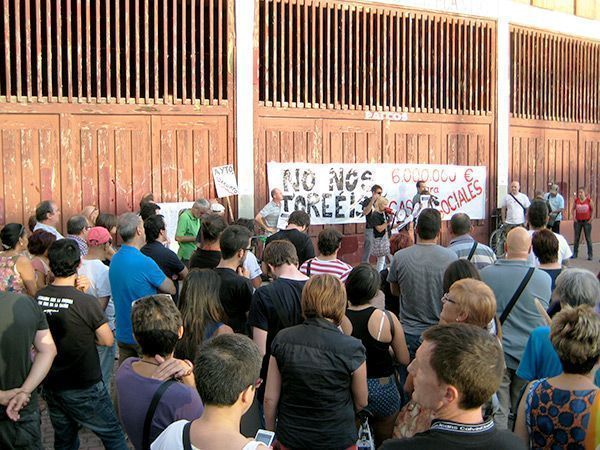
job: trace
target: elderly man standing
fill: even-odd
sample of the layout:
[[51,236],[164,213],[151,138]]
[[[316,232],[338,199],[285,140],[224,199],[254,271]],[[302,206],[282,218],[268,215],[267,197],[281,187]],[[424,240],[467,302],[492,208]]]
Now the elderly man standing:
[[283,196],[281,189],[275,188],[271,192],[272,200],[266,205],[262,209],[255,217],[256,223],[266,231],[268,236],[277,232],[277,224],[281,211]]
[[67,233],[66,237],[75,241],[79,248],[82,256],[86,256],[88,252],[87,236],[90,226],[87,219],[82,215],[75,215],[70,218],[67,222]]
[[512,227],[521,226],[525,226],[526,212],[530,205],[530,201],[526,194],[520,193],[520,185],[518,181],[513,181],[510,185],[510,191],[504,198],[501,203],[501,213],[503,222],[504,222]]
[[178,256],[187,267],[189,267],[189,262],[192,254],[196,248],[196,241],[201,225],[201,219],[207,214],[209,214],[211,206],[209,201],[205,199],[199,199],[193,204],[192,208],[185,210],[180,214],[175,235],[175,239],[179,244]]
[[502,341],[506,364],[506,368],[498,394],[501,406],[500,411],[495,415],[499,428],[507,428],[509,408],[515,413],[520,390],[527,383],[517,376],[516,372],[523,354],[530,333],[536,328],[545,324],[544,320],[535,306],[535,300],[539,299],[544,309],[548,308],[551,292],[551,277],[543,271],[532,267],[528,260],[531,249],[531,238],[525,228],[517,227],[509,232],[505,246],[507,254],[506,259],[497,260],[493,265],[488,266],[481,270],[481,278],[494,292],[497,302],[497,311],[502,327]]

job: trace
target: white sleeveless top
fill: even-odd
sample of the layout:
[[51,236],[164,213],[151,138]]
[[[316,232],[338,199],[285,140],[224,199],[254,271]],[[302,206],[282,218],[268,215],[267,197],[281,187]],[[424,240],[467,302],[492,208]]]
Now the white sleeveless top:
[[[156,439],[151,445],[151,450],[179,450],[183,449],[183,432],[184,426],[189,422],[186,420],[179,420],[168,426]],[[253,440],[247,443],[241,450],[257,450],[261,443]],[[203,450],[196,447],[192,445],[192,450]]]

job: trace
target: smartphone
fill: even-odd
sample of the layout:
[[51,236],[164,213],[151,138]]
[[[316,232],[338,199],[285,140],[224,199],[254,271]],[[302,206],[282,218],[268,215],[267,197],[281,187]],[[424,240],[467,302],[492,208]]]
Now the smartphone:
[[255,437],[254,440],[260,442],[270,447],[274,439],[275,433],[267,430],[261,429],[260,428],[257,432]]

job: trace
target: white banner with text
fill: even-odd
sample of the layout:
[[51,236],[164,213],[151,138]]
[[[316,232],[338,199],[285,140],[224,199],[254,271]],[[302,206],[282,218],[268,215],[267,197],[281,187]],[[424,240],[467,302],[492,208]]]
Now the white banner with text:
[[390,208],[411,211],[413,196],[417,193],[416,182],[420,180],[425,181],[430,192],[439,203],[436,207],[441,213],[443,220],[449,220],[454,213],[461,212],[468,214],[471,219],[484,219],[486,199],[486,166],[429,165],[419,164],[353,164],[335,163],[321,164],[268,162],[267,169],[269,189],[279,188],[283,191],[282,214],[288,214],[292,211],[300,209],[307,211],[311,217],[311,225],[357,223],[364,223],[361,202],[371,196],[371,187],[375,184],[382,186],[384,194],[390,201]]

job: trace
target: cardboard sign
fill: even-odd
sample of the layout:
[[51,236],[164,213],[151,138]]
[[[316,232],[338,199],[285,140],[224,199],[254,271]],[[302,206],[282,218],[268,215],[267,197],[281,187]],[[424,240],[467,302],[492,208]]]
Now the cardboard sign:
[[311,216],[311,223],[316,225],[354,223],[364,223],[362,202],[371,196],[370,188],[374,184],[382,185],[385,196],[390,200],[390,207],[396,210],[403,209],[411,214],[413,208],[412,200],[416,192],[416,182],[422,180],[426,182],[430,192],[440,204],[435,207],[441,212],[443,220],[449,220],[454,213],[463,212],[469,215],[471,219],[484,219],[486,200],[486,167],[479,166],[431,165],[409,164],[336,164],[279,163],[269,162],[267,168],[269,189],[280,188],[283,192],[282,215],[299,209],[304,210]]
[[212,169],[213,177],[215,184],[217,195],[220,198],[238,195],[239,192],[237,182],[233,165],[224,165],[226,166],[213,167]]
[[192,202],[175,202],[171,203],[157,203],[160,208],[159,214],[163,215],[165,222],[167,235],[169,242],[169,248],[177,253],[179,245],[175,238],[179,216],[181,212],[192,207],[194,203]]

